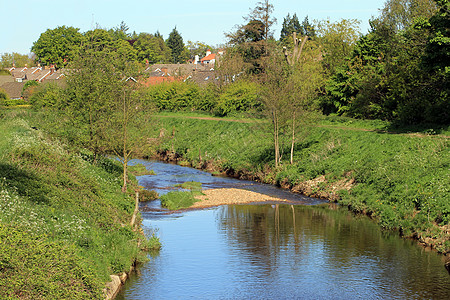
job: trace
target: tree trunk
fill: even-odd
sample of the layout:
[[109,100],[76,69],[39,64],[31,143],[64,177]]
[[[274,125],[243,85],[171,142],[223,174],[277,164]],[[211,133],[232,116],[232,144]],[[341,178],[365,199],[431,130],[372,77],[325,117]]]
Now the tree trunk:
[[294,146],[295,144],[295,120],[296,116],[295,109],[293,113],[292,130],[292,140],[291,147],[290,160],[291,166],[293,163]]
[[135,207],[131,220],[130,225],[133,227],[135,223],[136,217],[139,210],[139,191],[136,190],[135,193]]
[[278,167],[280,163],[279,158],[280,158],[279,141],[279,130],[278,125],[279,127],[278,120],[278,116],[276,112],[274,110],[272,113],[273,117],[274,129],[274,138],[275,162],[275,166]]
[[127,173],[128,163],[127,158],[124,157],[123,166],[123,182],[122,191],[124,194],[127,190]]

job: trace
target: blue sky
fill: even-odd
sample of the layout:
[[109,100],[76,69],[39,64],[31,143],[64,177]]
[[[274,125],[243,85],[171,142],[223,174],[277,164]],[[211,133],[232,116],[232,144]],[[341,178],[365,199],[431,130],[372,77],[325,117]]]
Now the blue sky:
[[[0,53],[11,52],[17,52],[23,54],[28,54],[33,44],[44,31],[64,25],[79,28],[82,33],[98,26],[109,29],[115,27],[123,21],[127,24],[131,31],[154,33],[158,30],[166,39],[175,25],[185,41],[200,41],[214,46],[225,42],[224,32],[231,32],[235,24],[244,24],[243,19],[255,5],[258,0],[191,0],[88,0],[0,0],[0,10],[2,14],[2,28],[0,32]],[[357,19],[361,21],[361,29],[364,34],[368,29],[368,20],[373,16],[377,16],[379,11],[383,7],[385,0],[374,0],[370,1],[356,0],[312,0],[272,0],[275,9],[274,14],[278,21],[274,27],[275,37],[278,39],[283,19],[289,12],[292,16],[295,12],[301,22],[307,14],[310,21],[329,19],[334,22],[343,19]]]

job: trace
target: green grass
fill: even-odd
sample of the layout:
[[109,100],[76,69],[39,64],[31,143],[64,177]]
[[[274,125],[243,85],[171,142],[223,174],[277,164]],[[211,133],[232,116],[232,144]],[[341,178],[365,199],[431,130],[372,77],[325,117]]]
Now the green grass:
[[152,175],[156,175],[156,173],[152,170],[148,170],[145,165],[141,164],[134,164],[136,165],[132,165],[128,166],[128,171],[132,173],[135,176]]
[[161,200],[161,206],[166,208],[170,210],[175,210],[184,209],[189,207],[193,205],[194,203],[200,201],[196,199],[195,200],[195,196],[201,194],[201,192],[187,191],[173,191],[161,196],[160,198]]
[[[94,164],[91,154],[68,146],[48,136],[42,129],[46,125],[39,123],[37,118],[28,122],[29,112],[8,111],[1,117],[0,126],[0,298],[47,299],[103,299],[102,289],[110,274],[128,271],[134,261],[146,259],[139,242],[147,248],[158,247],[159,242],[152,239],[147,241],[143,235],[133,229],[129,224],[134,208],[134,198],[121,192],[121,165],[113,160],[102,158]],[[33,129],[28,123],[30,122],[38,129]]]
[[176,184],[175,187],[180,187],[184,189],[187,189],[193,191],[201,191],[202,189],[202,184],[199,182],[192,181],[188,181],[181,184]]

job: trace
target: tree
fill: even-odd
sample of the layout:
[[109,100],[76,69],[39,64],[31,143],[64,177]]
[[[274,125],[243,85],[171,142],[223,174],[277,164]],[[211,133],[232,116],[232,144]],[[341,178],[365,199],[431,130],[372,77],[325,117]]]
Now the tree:
[[123,72],[123,76],[119,86],[120,90],[116,97],[113,99],[112,106],[113,112],[108,124],[108,137],[109,147],[122,163],[123,169],[123,181],[122,192],[127,192],[128,170],[128,163],[134,154],[147,147],[149,134],[148,131],[150,123],[150,110],[148,105],[149,101],[144,98],[144,94],[139,91],[139,84],[135,78],[138,78],[137,68],[132,64],[128,64]]
[[84,36],[80,33],[78,28],[62,26],[54,29],[49,29],[42,33],[37,41],[33,45],[31,50],[35,53],[39,62],[43,65],[49,65],[53,64],[60,68],[64,67],[68,62],[73,60],[76,54],[84,40]]
[[288,85],[291,70],[289,66],[285,61],[284,55],[282,53],[278,48],[272,45],[270,54],[265,61],[264,69],[265,69],[261,91],[261,98],[264,104],[266,114],[271,121],[271,127],[273,138],[275,163],[275,167],[279,167],[281,163],[282,153],[281,151],[282,147],[282,140],[281,136],[284,129],[287,125],[290,112],[290,101]]
[[343,19],[337,22],[332,22],[328,20],[317,23],[317,28],[318,40],[323,50],[323,63],[330,74],[333,74],[335,69],[339,66],[343,64],[344,60],[352,53],[354,47],[360,36],[360,31],[359,29],[360,21],[353,19]]
[[271,15],[273,12],[273,5],[267,0],[266,1],[258,2],[255,7],[248,16],[243,19],[247,21],[247,24],[237,26],[235,31],[227,34],[228,42],[231,47],[236,47],[242,57],[244,62],[248,67],[247,72],[251,74],[263,74],[262,61],[268,54],[268,40],[273,38],[270,28],[277,21]]
[[27,66],[30,67],[34,65],[34,60],[27,55],[24,55],[14,52],[11,53],[4,53],[1,55],[0,62],[0,67],[1,69],[6,68],[10,68],[14,66],[17,67],[23,67]]
[[387,0],[384,6],[381,10],[380,16],[373,21],[380,23],[387,27],[394,32],[404,30],[413,25],[418,17],[429,18],[436,12],[437,8],[433,0]]
[[69,72],[67,72],[67,96],[62,109],[69,118],[71,127],[76,128],[79,135],[74,138],[79,144],[92,151],[95,162],[99,154],[103,154],[107,152],[108,146],[108,130],[109,122],[112,117],[114,104],[113,100],[120,96],[122,73],[120,62],[121,57],[108,51],[95,51],[90,47],[84,47],[70,65]]
[[316,30],[314,25],[309,23],[308,16],[306,16],[301,25],[301,30],[299,34],[309,36],[307,37],[312,38],[316,36]]
[[121,39],[114,39],[114,38],[109,31],[102,29],[95,29],[85,33],[85,47],[84,51],[102,52],[106,55],[118,55],[126,60],[131,61],[136,61],[136,50],[132,47],[128,41]]
[[[443,76],[442,72],[448,60],[448,47],[445,43],[445,34],[448,34],[448,8],[444,15],[444,21],[437,24],[445,24],[443,32],[432,25],[434,16],[428,19],[428,10],[422,10],[423,15],[418,17],[414,26],[408,26],[410,20],[406,18],[396,18],[396,16],[407,16],[410,11],[410,6],[400,6],[400,9],[389,15],[389,19],[384,15],[371,21],[371,31],[358,41],[350,57],[341,66],[337,68],[327,85],[327,91],[333,106],[338,109],[338,113],[346,113],[354,117],[386,119],[401,124],[416,124],[425,122],[436,123],[448,123],[450,106],[448,99],[448,77]],[[429,59],[440,53],[444,54],[442,62],[444,67],[432,64]],[[430,47],[434,40],[438,48],[431,51]],[[397,1],[389,1],[386,5],[391,5]],[[405,4],[420,3],[411,1]],[[444,51],[439,53],[439,48]],[[404,14],[400,14],[403,8]]]
[[262,29],[263,40],[267,41],[271,38],[274,38],[271,29],[272,25],[276,23],[276,18],[273,17],[274,6],[270,2],[269,0],[264,0],[256,3],[256,5],[247,17],[243,19],[250,21],[258,21],[263,24]]
[[169,35],[168,39],[166,41],[167,46],[171,49],[172,57],[172,62],[175,63],[183,63],[188,59],[183,40],[181,36],[175,27]]
[[127,41],[130,37],[130,35],[126,32],[130,29],[129,28],[123,20],[118,26],[109,30],[109,32],[114,39],[119,40],[119,39],[123,40]]
[[166,46],[162,37],[146,33],[140,33],[133,45],[133,47],[137,52],[137,57],[138,61],[143,63],[148,61],[150,63],[154,63],[169,62],[170,53],[170,49]]
[[291,37],[292,37],[292,33],[295,32],[298,34],[303,35],[303,34],[300,23],[296,14],[294,14],[291,18],[289,12],[286,18],[284,18],[281,31],[280,37],[280,41],[285,45],[288,43],[284,42]]

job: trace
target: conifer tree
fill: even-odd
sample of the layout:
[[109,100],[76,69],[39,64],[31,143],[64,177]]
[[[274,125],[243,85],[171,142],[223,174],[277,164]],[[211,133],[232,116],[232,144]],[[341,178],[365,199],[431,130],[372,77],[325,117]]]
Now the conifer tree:
[[180,34],[175,27],[169,35],[169,36],[166,42],[167,46],[171,49],[172,55],[172,62],[175,63],[182,63],[185,59],[185,48],[184,44],[183,39]]

